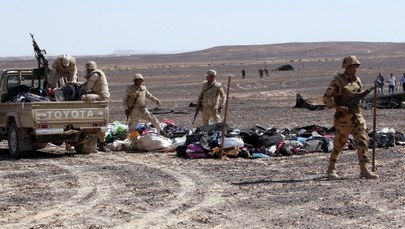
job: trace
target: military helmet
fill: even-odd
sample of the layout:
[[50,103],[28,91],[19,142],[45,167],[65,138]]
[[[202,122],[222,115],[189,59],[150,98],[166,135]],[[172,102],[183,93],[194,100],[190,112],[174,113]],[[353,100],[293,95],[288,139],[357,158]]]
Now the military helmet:
[[206,74],[210,76],[216,76],[217,72],[215,70],[211,69],[209,69]]
[[62,64],[64,67],[68,67],[69,66],[71,62],[71,58],[73,58],[68,54],[64,54],[62,58]]
[[88,70],[89,69],[93,70],[97,69],[97,66],[96,62],[92,61],[90,61],[86,63],[85,66]]
[[360,62],[357,58],[356,56],[352,55],[351,56],[345,57],[342,63],[342,68],[345,68],[349,66],[354,65],[360,66],[361,63]]
[[141,79],[143,82],[144,78],[141,74],[138,73],[134,75],[133,80],[134,81],[138,79]]

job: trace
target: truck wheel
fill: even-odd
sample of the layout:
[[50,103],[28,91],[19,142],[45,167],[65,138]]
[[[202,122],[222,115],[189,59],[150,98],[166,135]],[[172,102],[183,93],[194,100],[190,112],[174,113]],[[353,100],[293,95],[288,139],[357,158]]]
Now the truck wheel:
[[11,157],[16,158],[20,158],[22,155],[22,153],[20,149],[21,142],[20,141],[20,132],[18,128],[15,123],[12,123],[9,128],[8,135],[8,141],[9,153]]

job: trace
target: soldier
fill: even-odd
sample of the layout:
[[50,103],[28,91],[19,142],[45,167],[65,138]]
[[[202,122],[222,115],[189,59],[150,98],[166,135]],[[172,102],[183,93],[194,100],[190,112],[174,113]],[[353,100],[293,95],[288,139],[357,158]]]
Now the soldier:
[[82,91],[81,100],[89,102],[90,101],[108,101],[110,96],[107,79],[103,71],[97,69],[97,64],[93,61],[88,61],[85,66],[86,70],[86,74],[85,77],[86,81],[82,86]]
[[161,130],[159,123],[157,119],[152,113],[148,111],[147,107],[147,103],[146,98],[156,103],[159,107],[161,105],[160,101],[149,92],[146,87],[141,85],[144,81],[144,77],[140,74],[136,74],[133,78],[134,84],[127,87],[125,93],[123,100],[123,106],[125,113],[129,119],[129,127],[130,131],[135,131],[136,125],[140,119],[144,119],[151,122],[157,130],[157,133],[160,134]]
[[343,74],[336,75],[323,95],[323,100],[327,107],[336,109],[334,121],[334,126],[336,130],[336,133],[334,141],[334,147],[331,154],[327,171],[327,175],[329,179],[338,179],[339,177],[336,172],[335,165],[339,154],[343,149],[343,147],[348,140],[349,134],[352,134],[355,139],[357,148],[357,152],[360,168],[360,176],[369,179],[378,179],[379,176],[368,170],[366,165],[370,162],[368,155],[368,135],[366,129],[366,123],[361,113],[361,109],[357,106],[350,109],[347,107],[348,101],[361,91],[362,85],[359,77],[356,76],[357,69],[360,65],[360,61],[354,56],[349,56],[343,59],[342,66],[345,70]]
[[[107,79],[103,71],[97,69],[97,65],[95,61],[90,61],[85,64],[86,72],[85,77],[86,81],[81,87],[82,93],[81,100],[86,102],[99,101],[108,101],[110,96]],[[100,151],[105,152],[108,150],[105,147],[105,132],[99,132],[98,147]]]
[[76,59],[70,55],[69,54],[65,54],[57,57],[52,66],[52,69],[50,77],[50,81],[48,85],[48,88],[55,88],[58,81],[62,79],[64,79],[65,84],[66,83],[73,83],[77,82],[77,74]]
[[224,91],[220,83],[216,82],[215,78],[216,74],[217,74],[215,70],[209,69],[205,76],[207,80],[203,82],[202,90],[198,98],[198,104],[202,104],[202,121],[204,126],[208,125],[211,117],[214,123],[222,122],[221,121],[220,113],[225,103],[226,99]]

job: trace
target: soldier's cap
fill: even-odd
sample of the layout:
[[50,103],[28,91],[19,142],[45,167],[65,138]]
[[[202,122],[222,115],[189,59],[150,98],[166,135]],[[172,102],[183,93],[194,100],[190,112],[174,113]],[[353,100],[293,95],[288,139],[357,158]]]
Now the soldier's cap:
[[144,81],[144,77],[140,74],[138,73],[134,75],[133,80],[134,81],[138,79],[142,79],[140,80]]
[[348,67],[352,65],[357,65],[359,67],[361,63],[360,62],[357,58],[356,56],[352,55],[348,56],[343,59],[342,65],[342,68],[344,68]]
[[209,69],[206,74],[210,76],[216,76],[217,72],[215,70],[211,69]]

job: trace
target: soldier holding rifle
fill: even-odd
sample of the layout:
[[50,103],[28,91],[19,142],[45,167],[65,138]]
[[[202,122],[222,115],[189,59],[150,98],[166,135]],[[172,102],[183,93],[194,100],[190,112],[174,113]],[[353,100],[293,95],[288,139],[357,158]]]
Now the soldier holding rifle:
[[[343,59],[342,67],[346,71],[335,76],[326,90],[323,99],[324,103],[330,108],[334,108],[336,112],[334,120],[334,124],[336,131],[334,142],[334,147],[331,154],[327,171],[327,175],[329,179],[338,179],[339,177],[336,171],[335,164],[338,158],[339,153],[343,151],[343,147],[348,140],[350,134],[352,134],[355,140],[357,148],[357,152],[360,168],[360,177],[363,177],[367,179],[377,179],[380,177],[367,169],[367,165],[370,161],[368,154],[368,138],[366,122],[361,113],[361,109],[359,105],[360,98],[368,94],[372,88],[363,92],[361,91],[362,85],[360,78],[355,75],[360,64],[360,62],[356,56],[349,56]],[[352,103],[356,100],[355,104]]]

